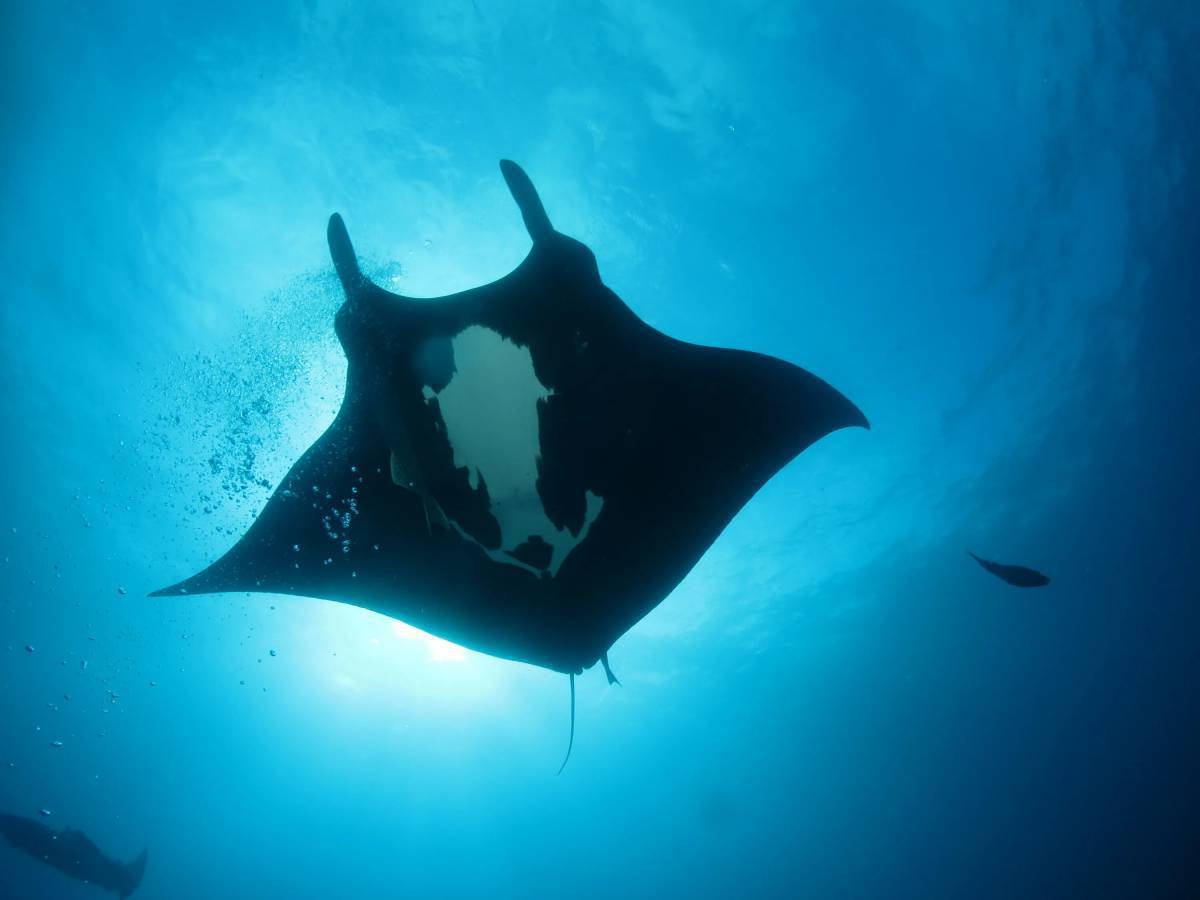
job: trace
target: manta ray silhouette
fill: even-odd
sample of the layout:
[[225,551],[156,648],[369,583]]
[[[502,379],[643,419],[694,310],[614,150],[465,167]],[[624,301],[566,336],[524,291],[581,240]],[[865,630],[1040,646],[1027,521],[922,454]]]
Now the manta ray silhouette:
[[122,863],[105,855],[89,837],[81,831],[69,828],[56,831],[34,820],[0,812],[0,833],[13,847],[77,880],[92,884],[126,898],[133,894],[142,882],[149,852],[144,851],[131,863]]
[[969,555],[985,570],[1011,585],[1024,588],[1041,587],[1050,584],[1049,577],[1038,571],[1024,566],[998,563],[981,558],[972,552],[968,551]]
[[329,219],[328,245],[346,297],[334,325],[349,362],[344,401],[335,421],[291,469],[245,535],[208,569],[155,595],[244,591],[294,594],[338,601],[374,610],[474,650],[563,672],[573,676],[601,660],[612,682],[606,651],[680,582],[741,507],[777,470],[815,441],[841,427],[869,425],[862,413],[833,387],[794,365],[756,353],[694,345],[670,338],[643,323],[601,280],[594,255],[585,245],[554,230],[532,183],[522,168],[505,159],[500,167],[532,240],[532,251],[514,271],[494,283],[441,298],[411,299],[387,292],[363,277],[341,216]]

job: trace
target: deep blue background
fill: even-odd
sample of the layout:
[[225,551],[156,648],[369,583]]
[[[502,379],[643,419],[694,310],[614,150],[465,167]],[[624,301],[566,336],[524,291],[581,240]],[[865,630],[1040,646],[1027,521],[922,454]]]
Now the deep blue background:
[[[0,632],[0,809],[79,827],[122,858],[151,848],[142,897],[880,897],[1150,896],[1188,893],[1188,861],[1198,853],[1200,486],[1198,275],[1200,271],[1200,12],[1193,3],[1106,2],[518,3],[33,3],[0,6],[0,238],[3,450]],[[505,155],[528,168],[557,227],[594,248],[605,280],[649,323],[682,339],[765,351],[799,363],[843,389],[870,417],[874,430],[837,433],[800,456],[749,504],[676,592],[612,649],[621,689],[591,670],[579,681],[579,725],[572,763],[555,779],[567,735],[567,685],[562,676],[465,652],[359,610],[301,598],[220,596],[149,601],[145,593],[193,572],[234,541],[291,462],[335,414],[345,373],[330,321],[339,299],[323,240],[327,214],[340,210],[376,278],[409,295],[437,295],[497,278],[521,260],[528,242],[495,165]],[[0,896],[99,897],[0,845]],[[975,568],[966,549],[1050,572],[1049,589],[1017,592]]]

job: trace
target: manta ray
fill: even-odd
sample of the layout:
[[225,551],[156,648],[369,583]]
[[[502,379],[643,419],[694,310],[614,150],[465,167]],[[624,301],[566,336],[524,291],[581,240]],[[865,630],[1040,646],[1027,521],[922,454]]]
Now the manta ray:
[[89,837],[81,831],[69,828],[56,831],[34,820],[0,812],[0,834],[16,849],[62,872],[72,878],[118,894],[120,898],[127,898],[137,890],[143,878],[149,852],[144,851],[131,863],[122,863],[105,855]]
[[334,422],[291,468],[244,536],[209,568],[154,595],[247,591],[300,595],[363,606],[473,650],[570,674],[573,706],[575,676],[600,661],[612,683],[608,648],[675,588],[740,509],[779,469],[816,440],[840,428],[870,425],[860,410],[830,385],[795,365],[762,354],[686,343],[647,326],[601,279],[595,256],[585,245],[555,230],[530,179],[517,164],[504,159],[500,168],[533,244],[516,270],[490,284],[439,298],[420,299],[391,294],[363,275],[341,215],[333,214],[326,231],[333,264],[346,297],[333,322],[349,366],[343,402]]
[[1003,564],[981,558],[972,552],[968,551],[968,555],[972,557],[981,567],[998,578],[1013,586],[1025,588],[1041,587],[1050,584],[1049,577],[1038,571],[1021,565]]

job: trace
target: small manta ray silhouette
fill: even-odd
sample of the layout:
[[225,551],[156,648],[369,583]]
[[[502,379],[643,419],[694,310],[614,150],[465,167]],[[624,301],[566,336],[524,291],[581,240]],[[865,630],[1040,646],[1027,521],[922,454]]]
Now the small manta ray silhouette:
[[56,831],[37,821],[16,815],[0,813],[0,834],[16,849],[58,870],[71,878],[118,894],[120,898],[129,898],[141,884],[149,853],[145,850],[130,863],[122,863],[104,854],[90,838],[81,831],[70,828]]
[[1040,587],[1049,584],[1050,580],[1047,576],[1033,569],[1017,565],[1001,564],[983,559],[968,550],[969,555],[983,568],[1000,579],[1011,585],[1024,588]]
[[532,240],[532,250],[514,271],[491,284],[437,299],[414,299],[390,293],[363,276],[341,216],[330,218],[327,242],[346,297],[333,322],[349,364],[343,404],[334,422],[289,471],[249,530],[221,559],[185,581],[155,592],[155,596],[241,591],[281,593],[328,599],[373,610],[477,651],[570,674],[573,744],[575,675],[599,662],[614,683],[607,653],[615,641],[673,591],[742,506],[789,460],[837,428],[870,426],[861,412],[837,390],[801,368],[763,354],[688,344],[645,325],[601,280],[595,257],[585,245],[554,230],[530,179],[513,161],[499,165]]

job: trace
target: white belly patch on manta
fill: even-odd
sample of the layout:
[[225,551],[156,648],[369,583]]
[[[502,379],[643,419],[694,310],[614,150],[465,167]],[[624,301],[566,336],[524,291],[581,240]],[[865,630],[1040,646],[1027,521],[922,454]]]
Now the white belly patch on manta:
[[[511,555],[521,544],[544,542],[552,551],[546,570],[553,577],[571,551],[583,541],[603,506],[602,498],[588,490],[584,524],[577,534],[556,526],[547,514],[537,490],[538,462],[541,452],[539,432],[539,405],[553,393],[537,379],[530,351],[484,326],[472,325],[455,336],[452,342],[454,359],[460,361],[450,382],[437,393],[427,386],[424,391],[427,403],[436,396],[456,466],[468,468],[473,488],[483,477],[491,499],[491,512],[501,527],[501,544],[498,550],[483,547],[495,561],[536,571],[540,570]],[[468,540],[473,538],[456,528]]]

